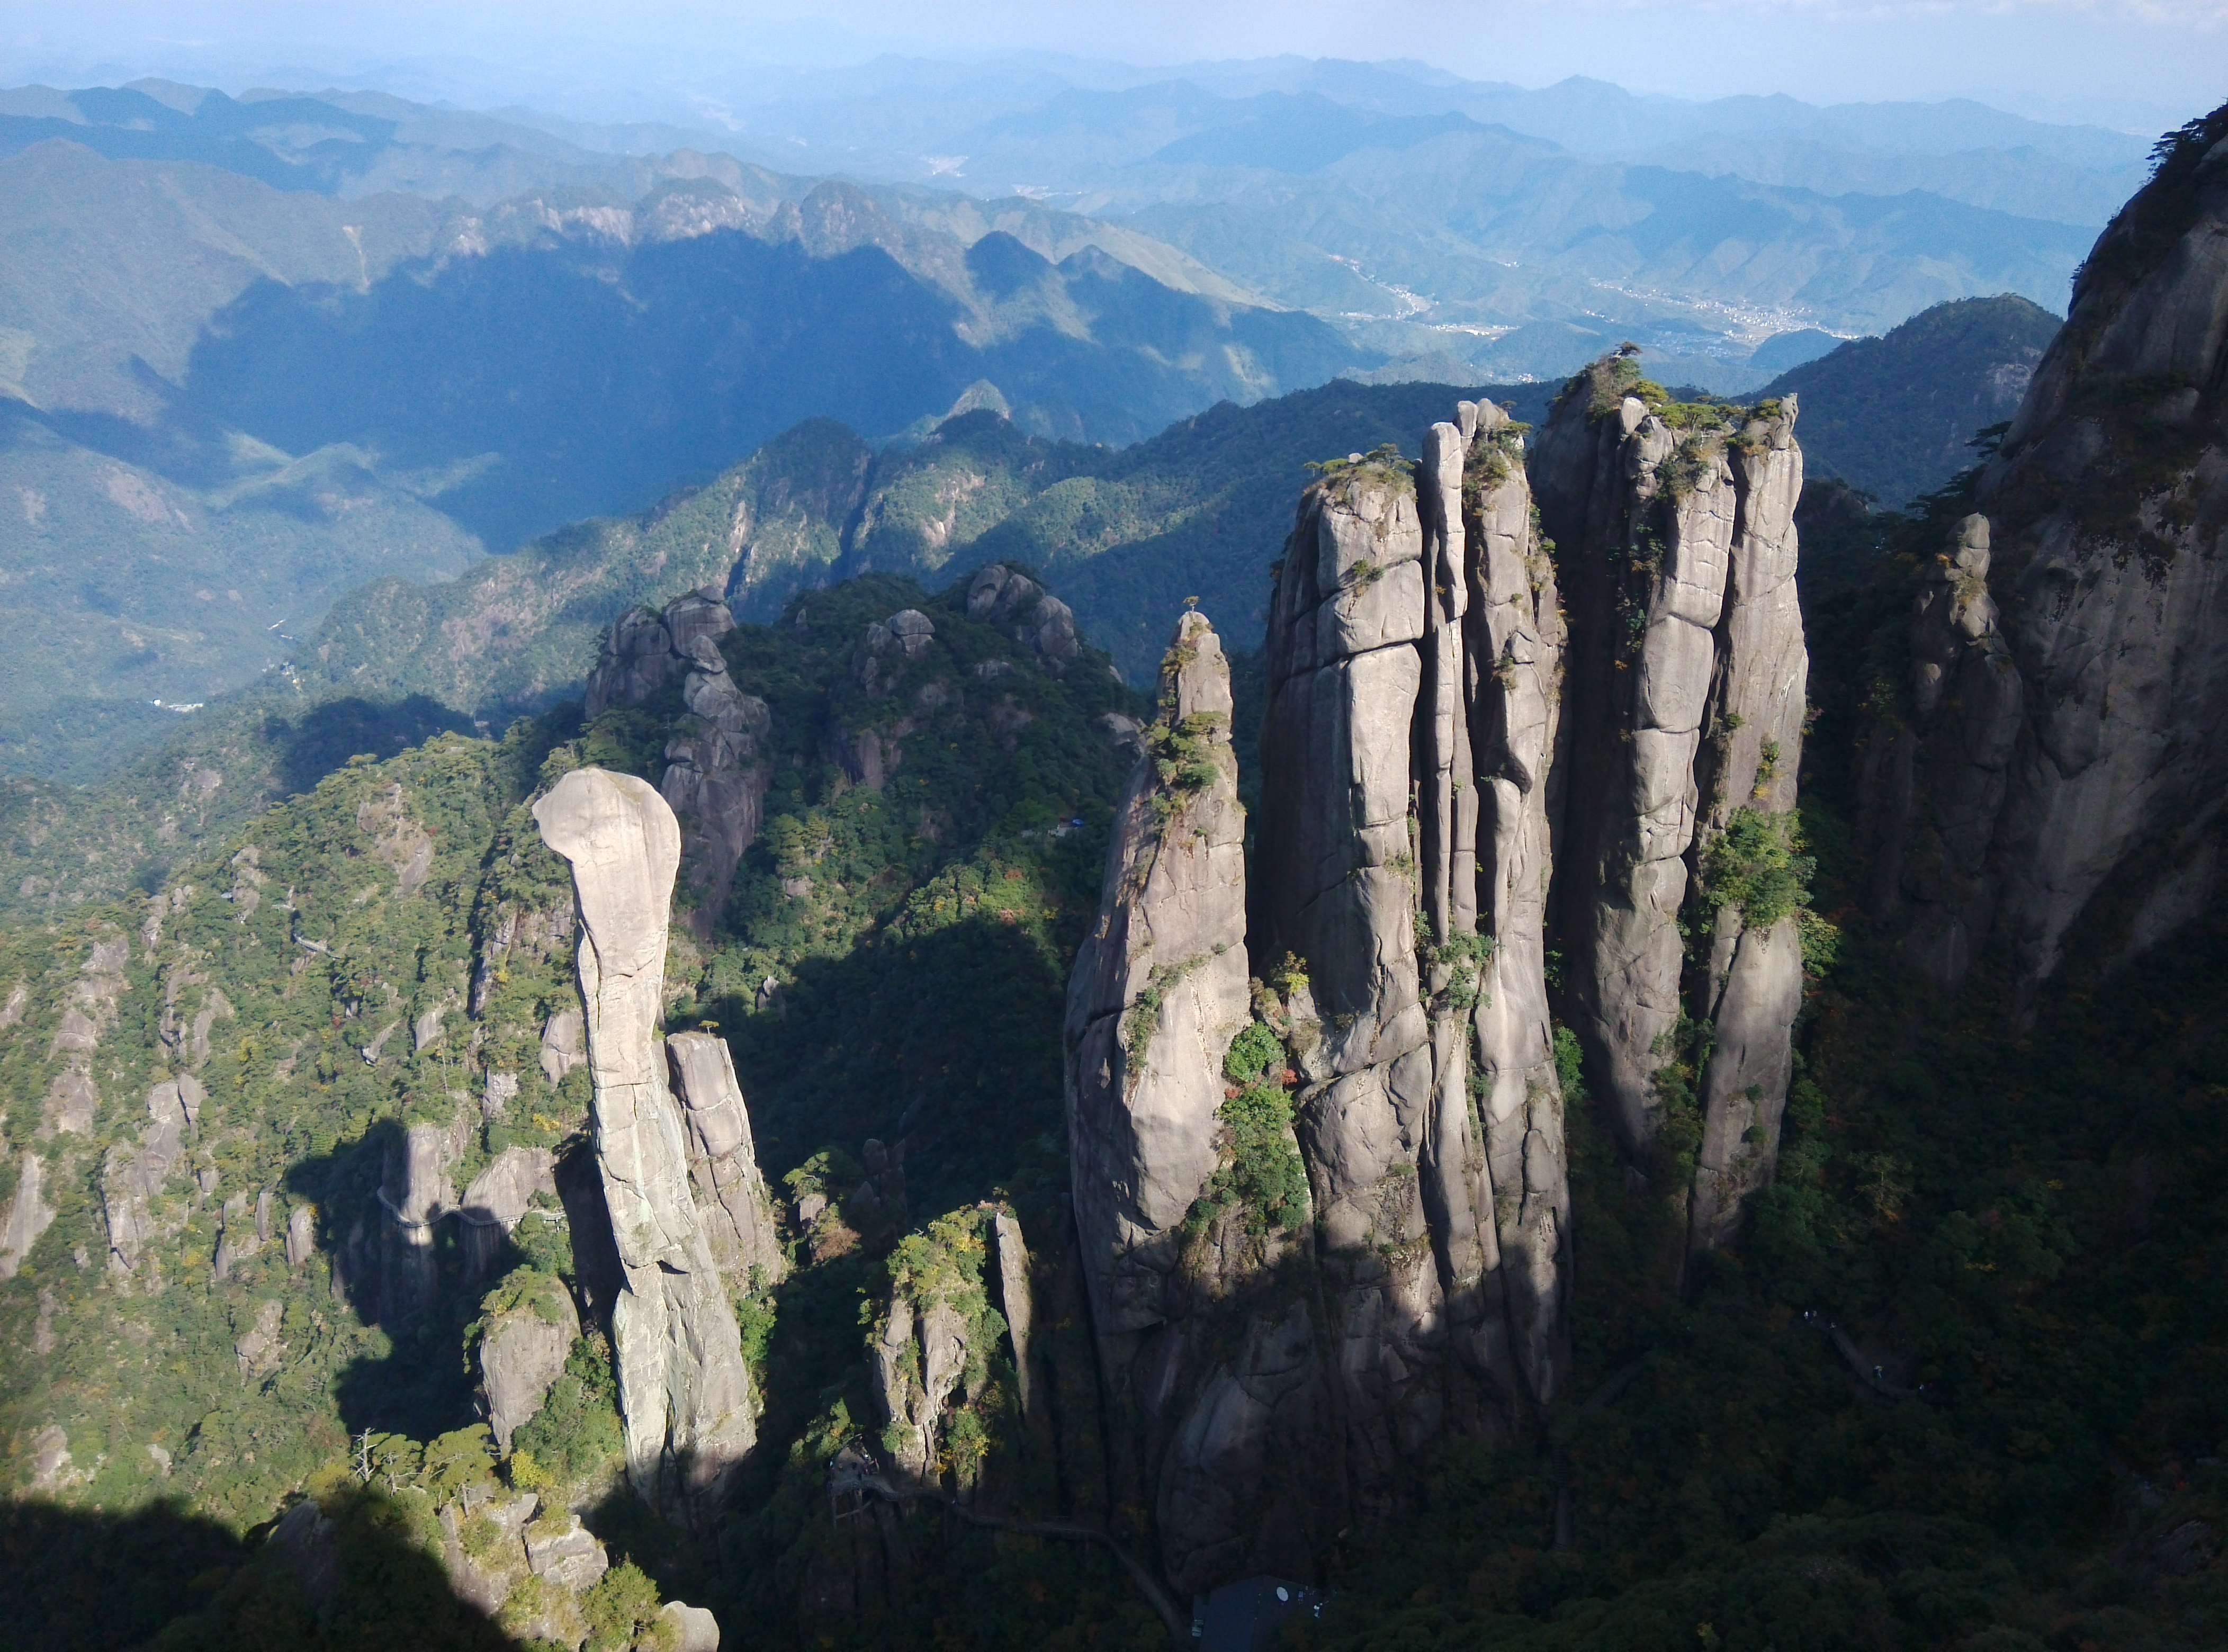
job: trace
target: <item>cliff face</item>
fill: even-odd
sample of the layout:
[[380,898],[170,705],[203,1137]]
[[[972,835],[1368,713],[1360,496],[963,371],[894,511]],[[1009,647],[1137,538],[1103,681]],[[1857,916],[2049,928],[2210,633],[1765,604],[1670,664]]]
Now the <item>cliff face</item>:
[[1317,1200],[1317,1251],[1338,1345],[1349,1482],[1364,1510],[1397,1502],[1409,1458],[1444,1427],[1501,1435],[1554,1393],[1560,1369],[1561,1235],[1567,1216],[1560,1106],[1547,1021],[1540,924],[1560,637],[1551,576],[1533,551],[1521,445],[1498,408],[1463,406],[1459,422],[1433,426],[1413,476],[1370,458],[1332,468],[1303,500],[1271,604],[1257,904],[1257,956],[1303,961],[1313,1028],[1297,1031],[1299,1136]]
[[764,756],[772,721],[765,700],[743,693],[733,682],[719,642],[735,624],[726,604],[701,591],[676,597],[661,612],[637,605],[617,619],[586,688],[586,713],[592,718],[615,706],[642,706],[678,682],[685,713],[668,740],[660,791],[681,823],[692,904],[688,920],[699,938],[707,938],[725,907],[739,861],[758,838],[771,772]]
[[690,1187],[688,1144],[656,1041],[670,898],[680,854],[680,832],[669,807],[643,780],[584,768],[567,774],[535,805],[535,817],[548,846],[572,864],[583,936],[579,953],[598,1161],[625,1282],[611,1317],[630,1480],[650,1500],[673,1509],[690,1493],[711,1498],[755,1441],[752,1399],[733,1308]]
[[1561,1107],[1544,974],[1544,918],[1563,634],[1552,570],[1534,536],[1521,439],[1498,408],[1468,405],[1430,432],[1415,471],[1380,453],[1333,466],[1303,498],[1272,600],[1250,938],[1223,668],[1204,619],[1187,617],[1163,669],[1162,711],[1119,819],[1099,922],[1071,982],[1069,1082],[1077,1208],[1096,1322],[1121,1431],[1156,1512],[1165,1569],[1178,1590],[1202,1589],[1251,1569],[1303,1575],[1340,1529],[1405,1505],[1435,1442],[1450,1431],[1508,1439],[1554,1398],[1562,1376],[1568,1214]]
[[[1621,357],[1582,374],[1557,403],[1533,466],[1544,530],[1557,544],[1572,633],[1565,821],[1555,885],[1557,925],[1569,963],[1572,1021],[1623,1149],[1638,1156],[1662,1142],[1693,1159],[1689,1244],[1706,1249],[1732,1230],[1743,1197],[1770,1177],[1789,1073],[1789,1030],[1801,999],[1801,954],[1793,902],[1751,887],[1792,861],[1791,820],[1804,719],[1807,662],[1793,579],[1797,547],[1792,514],[1802,478],[1793,398],[1742,412],[1652,403]],[[1674,1081],[1690,1051],[1710,1051],[1700,1073]]]
[[2167,149],[2157,173],[2104,232],[2079,275],[2070,314],[1976,489],[1984,520],[1970,521],[1917,585],[1908,704],[1872,738],[1879,904],[1906,925],[1911,957],[1937,982],[1957,981],[1997,937],[2021,1004],[2058,967],[2078,926],[2084,954],[2110,964],[2147,948],[2202,907],[2218,880],[2219,804],[2228,770],[2228,573],[2217,553],[2228,509],[2228,402],[2223,385],[2228,281],[2228,108],[2188,126]]

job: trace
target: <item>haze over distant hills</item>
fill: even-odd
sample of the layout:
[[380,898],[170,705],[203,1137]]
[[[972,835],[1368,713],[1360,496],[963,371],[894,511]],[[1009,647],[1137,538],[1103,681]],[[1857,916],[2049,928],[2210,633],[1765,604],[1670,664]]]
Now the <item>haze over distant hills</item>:
[[[0,457],[8,565],[0,604],[26,638],[0,691],[0,751],[12,769],[78,773],[58,728],[96,731],[99,761],[172,720],[149,701],[202,701],[288,664],[343,592],[381,578],[421,584],[579,520],[625,515],[714,477],[800,420],[835,419],[871,444],[925,432],[957,405],[996,405],[1021,432],[1051,444],[1131,444],[1225,400],[1243,406],[1343,377],[1376,384],[1546,382],[1630,337],[1663,382],[1743,392],[1942,300],[2021,292],[2039,328],[2098,219],[2140,172],[2140,140],[1956,104],[1818,108],[1783,98],[1683,104],[1579,80],[1536,92],[1459,80],[1417,65],[1272,60],[1152,72],[1041,59],[959,66],[889,58],[852,69],[767,77],[759,101],[722,110],[716,125],[594,125],[521,108],[474,113],[364,91],[225,93],[170,83],[0,93]],[[1946,410],[1924,461],[1849,477],[1892,503],[1970,433]],[[1094,602],[1111,563],[1073,573],[1095,627],[1127,659],[1143,621]]]

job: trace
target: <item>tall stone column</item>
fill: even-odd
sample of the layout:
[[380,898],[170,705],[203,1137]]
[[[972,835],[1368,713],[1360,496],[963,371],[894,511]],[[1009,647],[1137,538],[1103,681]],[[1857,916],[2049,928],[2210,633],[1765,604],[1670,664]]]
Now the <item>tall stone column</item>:
[[545,842],[571,863],[582,930],[577,964],[585,1005],[598,1161],[625,1283],[612,1313],[629,1477],[644,1498],[673,1511],[710,1502],[754,1443],[753,1405],[736,1320],[689,1185],[689,1153],[680,1111],[668,1088],[658,1026],[670,903],[681,842],[675,816],[653,787],[636,778],[587,767],[566,774],[533,809]]
[[1679,1041],[1681,1020],[1708,1028],[1712,1055],[1696,1083],[1698,1117],[1677,1120],[1693,1161],[1688,1211],[1690,1249],[1713,1247],[1734,1228],[1744,1198],[1770,1179],[1789,1074],[1789,1034],[1802,991],[1796,919],[1777,913],[1759,928],[1738,906],[1713,904],[1702,887],[1713,853],[1743,819],[1776,821],[1795,809],[1808,666],[1794,583],[1802,464],[1792,396],[1744,416],[1681,411],[1673,425],[1637,392],[1637,374],[1612,356],[1578,376],[1554,408],[1532,468],[1546,534],[1555,542],[1572,628],[1565,829],[1556,852],[1555,922],[1568,960],[1572,1016],[1596,1088],[1625,1153],[1642,1156],[1661,1138],[1672,1102],[1662,1075],[1689,1055]]

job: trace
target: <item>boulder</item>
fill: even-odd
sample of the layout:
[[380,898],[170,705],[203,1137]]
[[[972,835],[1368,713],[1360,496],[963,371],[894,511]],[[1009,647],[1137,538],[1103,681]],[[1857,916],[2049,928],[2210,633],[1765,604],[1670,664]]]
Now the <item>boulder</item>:
[[670,1626],[674,1634],[669,1644],[673,1652],[719,1652],[720,1636],[718,1623],[710,1610],[676,1601],[668,1601],[660,1610],[661,1623]]
[[530,1571],[551,1583],[577,1593],[584,1593],[609,1571],[609,1559],[601,1544],[585,1528],[576,1514],[568,1510],[552,1509],[524,1527],[523,1539]]
[[545,1026],[541,1038],[539,1063],[546,1079],[554,1085],[560,1082],[573,1067],[582,1065],[586,1060],[585,1036],[586,1021],[583,1010],[567,1008],[553,1013]]

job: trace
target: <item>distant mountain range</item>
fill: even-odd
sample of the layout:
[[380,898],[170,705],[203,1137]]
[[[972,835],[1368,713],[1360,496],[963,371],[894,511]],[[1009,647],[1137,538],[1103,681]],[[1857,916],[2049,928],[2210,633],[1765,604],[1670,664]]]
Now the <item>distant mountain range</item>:
[[[175,705],[205,702],[290,666],[342,593],[363,587],[432,592],[482,556],[707,484],[784,431],[826,419],[880,468],[958,411],[994,407],[1042,481],[989,483],[1019,462],[1002,450],[955,476],[951,549],[994,530],[1059,577],[1119,660],[1144,661],[1173,582],[1251,625],[1262,544],[1280,541],[1293,464],[1412,431],[1412,416],[1290,425],[1292,451],[1249,437],[1211,463],[1190,449],[1244,407],[1326,383],[1498,385],[1506,400],[1632,338],[1659,380],[1733,394],[1777,378],[1807,394],[1803,440],[1817,462],[1891,503],[1949,473],[1973,429],[2000,418],[2052,318],[2030,301],[1960,345],[1851,356],[1844,335],[1884,330],[1937,299],[2011,289],[2047,302],[2089,237],[2082,219],[2142,157],[2137,140],[1955,105],[1817,110],[1778,99],[1682,105],[1578,81],[1535,93],[1453,80],[1413,65],[1200,65],[1176,79],[893,64],[784,80],[726,130],[588,126],[521,110],[475,114],[366,93],[229,94],[171,84],[0,92],[0,604],[20,642],[0,674],[0,770],[82,776],[175,726]],[[803,581],[887,565],[893,544],[833,512]],[[1853,411],[1876,393],[1905,408],[1922,378],[1937,400],[1892,426]],[[569,656],[519,677],[517,695],[554,691]],[[777,608],[787,573],[744,599]],[[1965,369],[1988,355],[1993,391]]]

